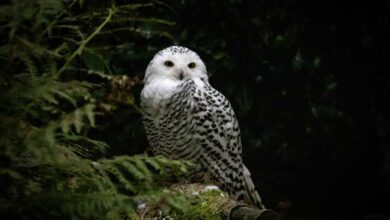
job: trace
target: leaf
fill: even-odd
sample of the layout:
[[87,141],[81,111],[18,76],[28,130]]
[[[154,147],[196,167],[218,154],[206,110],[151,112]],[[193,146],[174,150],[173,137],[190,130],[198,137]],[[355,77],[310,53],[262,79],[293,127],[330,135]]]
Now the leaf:
[[330,90],[329,91],[336,89],[338,87],[338,83],[337,82],[333,82],[331,83],[326,86],[326,90]]
[[80,133],[83,125],[84,123],[81,121],[83,120],[81,110],[77,109],[74,113],[74,119],[73,124],[75,128],[77,133]]
[[316,56],[314,60],[313,61],[313,65],[315,68],[319,68],[321,63],[321,61],[320,57]]
[[98,71],[105,71],[106,64],[102,56],[98,53],[92,49],[87,49],[89,50],[83,50],[83,52],[81,56],[81,58],[86,66],[87,67],[90,69]]
[[7,175],[13,178],[17,179],[21,179],[22,177],[19,173],[12,169],[11,169],[0,167],[0,174],[1,176],[6,175]]
[[94,111],[96,106],[93,104],[89,104],[85,106],[86,114],[87,117],[89,121],[91,126],[94,127],[95,127],[95,119],[94,115],[95,117]]

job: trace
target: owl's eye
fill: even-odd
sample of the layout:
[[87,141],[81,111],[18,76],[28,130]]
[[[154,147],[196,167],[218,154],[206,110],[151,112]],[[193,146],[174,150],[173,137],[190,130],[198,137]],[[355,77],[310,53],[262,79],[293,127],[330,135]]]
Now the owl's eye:
[[165,66],[170,67],[174,66],[174,63],[173,62],[168,60],[169,61],[165,61],[164,64]]
[[192,69],[193,68],[195,68],[196,64],[193,62],[192,62],[188,64],[188,67]]

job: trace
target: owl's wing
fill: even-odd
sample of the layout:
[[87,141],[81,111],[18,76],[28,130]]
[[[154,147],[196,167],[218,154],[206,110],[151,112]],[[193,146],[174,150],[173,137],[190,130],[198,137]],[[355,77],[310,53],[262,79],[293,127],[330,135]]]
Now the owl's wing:
[[195,92],[193,96],[197,106],[198,111],[194,117],[196,125],[197,139],[203,150],[202,162],[206,164],[211,177],[211,181],[214,182],[228,192],[230,196],[237,200],[245,199],[246,202],[264,209],[264,207],[251,179],[249,170],[244,165],[241,158],[242,147],[241,143],[239,126],[233,110],[228,100],[219,92],[206,83],[203,88],[196,87]]
[[193,97],[197,107],[197,111],[194,116],[196,130],[196,141],[201,145],[203,153],[201,159],[207,168],[210,176],[210,180],[221,187],[236,199],[243,190],[242,177],[243,168],[241,158],[241,144],[238,124],[233,111],[228,100],[220,93],[212,87],[205,83],[202,88],[195,86]]

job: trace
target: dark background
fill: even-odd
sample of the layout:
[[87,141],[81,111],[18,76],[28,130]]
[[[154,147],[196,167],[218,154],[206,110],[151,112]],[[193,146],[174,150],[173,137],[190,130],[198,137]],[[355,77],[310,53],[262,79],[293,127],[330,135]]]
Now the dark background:
[[[146,44],[153,45],[142,59],[136,59],[137,63],[135,75],[142,79],[144,70],[148,62],[157,51],[173,44],[189,47],[200,54],[209,71],[211,84],[230,100],[236,112],[241,128],[244,160],[253,175],[254,181],[267,207],[281,211],[295,219],[385,219],[389,214],[390,184],[389,179],[390,153],[388,108],[390,83],[386,76],[389,72],[388,66],[390,5],[388,1],[248,1],[193,1],[171,2],[168,11],[161,12],[163,16],[169,15],[176,22],[171,31],[173,40],[150,39]],[[114,155],[143,152],[147,144],[138,113],[131,114],[125,107],[101,129],[112,147],[109,153]],[[121,64],[134,63],[134,59],[124,57]],[[134,89],[135,98],[139,96],[142,85]],[[127,67],[121,65],[125,74]]]

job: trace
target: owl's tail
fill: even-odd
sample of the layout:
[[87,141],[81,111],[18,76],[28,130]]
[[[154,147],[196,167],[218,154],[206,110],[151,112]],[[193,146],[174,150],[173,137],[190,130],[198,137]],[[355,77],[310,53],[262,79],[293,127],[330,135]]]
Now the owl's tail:
[[255,187],[251,178],[251,175],[249,171],[246,167],[247,166],[243,165],[244,169],[243,174],[244,186],[245,188],[244,199],[246,203],[253,205],[261,209],[265,209],[265,207],[262,202],[260,197],[259,194],[255,188]]

